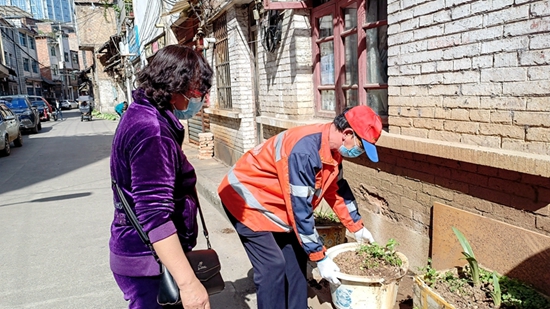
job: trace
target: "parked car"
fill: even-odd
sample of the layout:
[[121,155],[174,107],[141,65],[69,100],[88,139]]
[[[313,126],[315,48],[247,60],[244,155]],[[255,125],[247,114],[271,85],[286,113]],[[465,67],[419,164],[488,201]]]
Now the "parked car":
[[63,100],[59,103],[61,103],[61,108],[65,110],[66,109],[71,109],[71,106],[68,100]]
[[51,113],[45,101],[41,99],[32,99],[30,97],[32,106],[36,107],[39,113],[39,116],[41,121],[49,121],[51,116]]
[[34,133],[38,133],[39,130],[41,130],[41,125],[39,115],[37,108],[33,107],[27,96],[23,95],[12,95],[8,96],[1,96],[0,99],[6,102],[4,103],[19,117],[21,129],[28,130]]
[[11,109],[5,104],[5,101],[0,101],[0,154],[4,156],[8,156],[11,152],[11,148],[10,143],[13,142],[15,147],[21,147],[23,143],[22,138],[19,120],[19,117],[13,113]]
[[74,109],[78,108],[78,103],[75,101],[68,101],[70,105],[71,110],[72,109]]

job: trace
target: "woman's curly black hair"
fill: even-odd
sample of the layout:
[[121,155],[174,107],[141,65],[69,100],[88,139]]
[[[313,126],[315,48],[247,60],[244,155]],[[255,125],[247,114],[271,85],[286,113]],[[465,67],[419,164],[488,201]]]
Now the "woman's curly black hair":
[[137,80],[139,83],[139,87],[143,91],[137,92],[144,96],[152,103],[156,104],[158,109],[163,110],[172,110],[171,102],[172,94],[179,93],[185,94],[190,90],[197,90],[203,95],[207,93],[211,86],[211,80],[213,72],[210,66],[201,54],[189,47],[180,45],[170,45],[158,51],[153,60],[142,70],[138,73]]

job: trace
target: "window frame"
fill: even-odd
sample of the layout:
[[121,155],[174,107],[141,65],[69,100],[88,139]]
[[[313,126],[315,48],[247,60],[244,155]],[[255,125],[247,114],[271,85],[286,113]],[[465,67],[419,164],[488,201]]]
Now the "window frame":
[[23,68],[25,72],[31,72],[30,69],[30,62],[29,58],[27,58],[23,57]]
[[19,32],[19,40],[21,45],[25,47],[28,47],[27,40],[27,35],[24,33],[23,32]]
[[[368,105],[367,99],[369,90],[388,89],[387,83],[368,83],[367,74],[367,45],[366,30],[387,25],[387,20],[380,20],[370,23],[366,23],[366,5],[368,5],[368,0],[349,0],[345,1],[331,0],[312,9],[311,15],[312,39],[313,75],[315,110],[315,115],[319,117],[333,117],[339,114],[347,107],[345,93],[347,89],[357,89],[357,105]],[[343,39],[357,33],[357,65],[358,69],[357,84],[354,84],[349,87],[345,86],[345,77],[346,72],[345,67],[345,45]],[[334,87],[325,85],[321,85],[320,50],[320,44],[328,41],[333,41],[334,57],[334,76],[335,82]],[[318,18],[332,14],[333,22],[333,34],[332,38],[325,38],[319,39],[319,27]],[[321,90],[332,90],[333,88],[335,92],[335,111],[321,110],[322,103],[321,100]],[[357,12],[357,22],[356,27],[345,31],[344,18],[344,9],[352,6],[355,5]],[[380,115],[384,118],[387,115]]]
[[229,56],[229,33],[227,29],[227,14],[225,13],[216,18],[213,23],[213,28],[214,36],[216,39],[216,48],[214,51],[216,82],[216,90],[218,109],[233,110],[231,78],[231,62]]
[[34,59],[32,59],[31,68],[32,66],[32,72],[35,73],[39,73],[39,68],[38,61],[37,61]]

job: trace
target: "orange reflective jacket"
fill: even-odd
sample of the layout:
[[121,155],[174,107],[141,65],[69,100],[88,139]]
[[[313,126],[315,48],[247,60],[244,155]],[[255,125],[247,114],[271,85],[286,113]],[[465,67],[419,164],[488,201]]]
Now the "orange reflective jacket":
[[354,197],[345,179],[341,179],[341,166],[342,158],[338,152],[331,152],[328,137],[331,123],[304,126],[288,129],[250,150],[241,157],[224,178],[218,189],[219,195],[224,205],[236,219],[254,231],[295,232],[302,246],[313,262],[322,259],[326,250],[319,237],[314,225],[313,211],[324,198],[349,231],[355,232],[362,228],[363,224],[357,209]]

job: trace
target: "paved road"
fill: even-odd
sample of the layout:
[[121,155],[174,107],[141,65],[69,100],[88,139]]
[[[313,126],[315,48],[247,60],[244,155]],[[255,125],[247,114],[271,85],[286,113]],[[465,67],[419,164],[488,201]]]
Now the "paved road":
[[[98,119],[81,123],[78,110],[63,111],[66,120],[43,123],[43,129],[38,134],[24,135],[24,145],[20,148],[13,148],[11,156],[0,158],[0,309],[35,308],[47,309],[72,308],[126,308],[127,305],[113,279],[108,264],[108,241],[112,210],[109,170],[109,157],[112,138],[117,122]],[[222,264],[222,273],[226,282],[226,290],[211,298],[212,308],[248,309],[256,306],[251,267],[237,238],[226,219],[205,200],[201,198],[214,246],[218,250]],[[204,241],[201,236],[198,247],[204,247]]]

